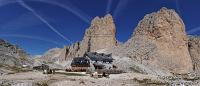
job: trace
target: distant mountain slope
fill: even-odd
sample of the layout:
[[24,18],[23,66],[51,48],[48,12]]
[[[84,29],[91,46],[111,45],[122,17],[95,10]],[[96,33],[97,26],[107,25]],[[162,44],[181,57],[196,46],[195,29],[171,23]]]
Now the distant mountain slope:
[[28,65],[32,65],[32,62],[31,62],[28,54],[21,48],[15,45],[11,44],[8,42],[4,40],[0,39],[0,65],[16,66]]

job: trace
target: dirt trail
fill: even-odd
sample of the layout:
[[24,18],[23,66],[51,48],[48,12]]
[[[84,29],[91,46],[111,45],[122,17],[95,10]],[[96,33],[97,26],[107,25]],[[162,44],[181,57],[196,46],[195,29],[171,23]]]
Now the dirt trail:
[[[35,86],[39,84],[46,84],[50,86],[78,86],[76,85],[85,86],[132,86],[138,83],[134,83],[133,80],[136,77],[151,78],[155,76],[145,75],[130,73],[118,74],[114,75],[110,75],[110,78],[97,78],[99,79],[92,78],[88,75],[86,75],[82,76],[81,74],[73,73],[75,75],[68,75],[68,73],[64,74],[64,72],[59,71],[61,72],[59,74],[51,75],[45,75],[41,73],[43,72],[30,72],[18,73],[14,74],[4,75],[0,77],[0,84],[11,84],[15,86],[21,86],[19,85],[30,86]],[[63,74],[61,74],[62,72]],[[72,74],[71,72],[70,74]]]
[[[152,75],[147,75],[136,73],[130,73],[116,74],[112,74],[111,73],[110,78],[98,78],[98,79],[90,77],[89,75],[81,73],[72,73],[74,72],[69,73],[62,71],[60,71],[53,75],[51,74],[45,75],[47,74],[42,74],[42,72],[38,72],[25,72],[21,73],[11,74],[0,76],[0,86],[3,85],[10,86],[167,86],[167,84],[162,82],[166,82],[165,81],[160,79],[156,76]],[[197,85],[189,85],[192,86],[199,86]],[[147,85],[146,83],[151,83]]]

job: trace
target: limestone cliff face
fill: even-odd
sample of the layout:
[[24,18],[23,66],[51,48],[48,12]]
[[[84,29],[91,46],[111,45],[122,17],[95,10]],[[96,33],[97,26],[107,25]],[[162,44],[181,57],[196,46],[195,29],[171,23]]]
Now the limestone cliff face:
[[[82,41],[72,44],[74,45],[64,47],[63,49],[59,50],[58,60],[63,61],[69,61],[74,57],[82,56],[86,52],[92,52],[100,50],[103,50],[108,53],[112,53],[114,55],[121,57],[130,57],[132,62],[136,62],[147,67],[147,66],[153,70],[157,69],[168,72],[179,73],[185,73],[192,72],[195,68],[195,71],[199,70],[200,68],[198,60],[199,52],[198,46],[195,44],[199,43],[196,40],[190,39],[189,44],[190,47],[188,47],[188,38],[185,31],[185,26],[182,20],[175,11],[167,8],[163,8],[157,12],[152,13],[145,16],[143,20],[140,21],[134,32],[132,37],[124,44],[120,45],[117,41],[115,37],[116,29],[111,15],[107,15],[102,18],[96,17],[92,22],[90,27],[86,31]],[[118,65],[122,65],[121,63]],[[126,64],[128,63],[123,63]],[[193,67],[194,64],[194,68]]]
[[193,36],[189,36],[189,51],[192,59],[193,65],[193,69],[196,73],[200,74],[200,37]]
[[[113,19],[111,15],[107,15],[103,18],[96,17],[93,21],[92,20],[91,26],[87,29],[84,37],[81,43],[82,49],[84,49],[83,51],[85,50],[91,52],[98,51],[96,50],[110,48],[116,46],[117,46],[117,42],[115,36],[116,31],[115,26],[114,22],[113,24]],[[82,54],[81,52],[80,54]]]
[[92,20],[91,25],[86,31],[82,41],[80,42],[78,42],[70,46],[66,46],[63,50],[61,55],[60,56],[61,58],[66,60],[66,59],[75,57],[80,56],[84,56],[82,55],[86,52],[94,52],[101,49],[111,48],[112,47],[117,46],[117,41],[115,37],[116,30],[114,22],[112,16],[109,14],[101,18],[97,17]]
[[140,21],[140,22],[136,28],[133,36],[125,45],[127,48],[128,53],[130,57],[134,58],[141,62],[142,64],[149,65],[166,70],[169,70],[170,72],[177,73],[184,73],[191,72],[192,70],[192,63],[188,49],[188,40],[185,31],[185,26],[183,22],[176,12],[172,10],[166,8],[162,8],[160,11],[146,15],[142,21]]

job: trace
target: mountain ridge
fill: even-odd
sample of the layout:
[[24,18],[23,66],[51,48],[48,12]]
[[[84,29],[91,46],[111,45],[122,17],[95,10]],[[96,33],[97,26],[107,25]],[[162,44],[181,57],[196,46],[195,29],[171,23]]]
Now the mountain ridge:
[[[136,62],[150,67],[150,66],[154,69],[159,69],[170,72],[177,73],[184,73],[193,72],[193,61],[194,61],[191,57],[191,51],[189,52],[190,47],[188,47],[188,40],[191,40],[187,36],[185,31],[185,27],[184,23],[177,13],[172,9],[168,9],[164,7],[159,10],[159,11],[148,14],[141,20],[133,33],[132,37],[126,42],[122,44],[116,39],[116,27],[113,19],[111,15],[109,14],[102,17],[96,17],[92,20],[91,25],[87,30],[86,28],[85,34],[82,41],[75,43],[70,46],[65,46],[62,50],[60,56],[58,57],[59,61],[71,61],[72,58],[77,57],[81,57],[86,52],[94,52],[103,51],[103,53],[112,53],[119,60],[124,57],[131,58],[132,62]],[[126,62],[122,63],[126,65]],[[100,36],[100,38],[97,37]]]

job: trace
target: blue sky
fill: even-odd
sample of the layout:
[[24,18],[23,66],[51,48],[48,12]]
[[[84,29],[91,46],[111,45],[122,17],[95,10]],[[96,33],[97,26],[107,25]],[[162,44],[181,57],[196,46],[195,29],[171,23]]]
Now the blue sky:
[[198,0],[0,0],[0,38],[7,40],[12,43],[20,46],[24,49],[30,54],[35,55],[44,53],[47,49],[58,47],[62,47],[81,40],[83,36],[85,31],[90,25],[90,21],[96,16],[103,16],[109,13],[113,15],[116,26],[117,32],[117,39],[123,43],[129,39],[138,23],[146,14],[157,11],[162,7],[166,7],[168,8],[175,9],[182,18],[186,26],[186,30],[188,34],[195,35],[200,35],[200,1]]

